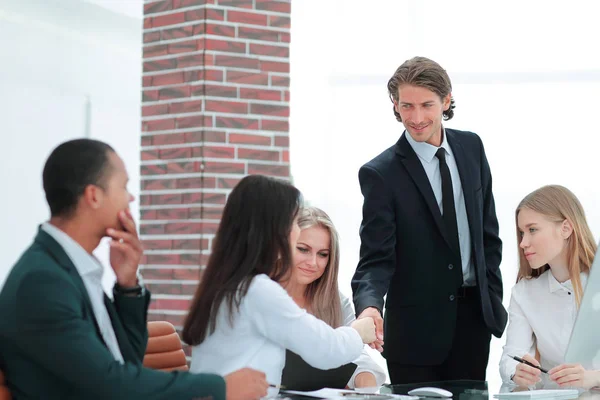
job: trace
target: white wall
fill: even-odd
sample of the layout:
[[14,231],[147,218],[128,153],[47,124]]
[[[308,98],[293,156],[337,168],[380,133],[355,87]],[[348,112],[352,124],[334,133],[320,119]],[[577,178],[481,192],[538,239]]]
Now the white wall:
[[[0,198],[0,224],[3,228],[0,243],[0,286],[13,264],[33,239],[38,225],[50,216],[42,191],[41,172],[46,158],[54,147],[68,139],[87,136],[104,141],[112,145],[125,161],[131,181],[129,189],[137,198],[139,192],[141,57],[142,19],[124,15],[113,5],[113,11],[78,0],[2,0],[0,4],[0,47],[3,51],[2,72],[0,76],[0,107],[2,114],[0,121],[4,150],[0,160],[3,194]],[[97,249],[97,254],[106,265],[106,244]],[[114,276],[108,267],[104,285],[109,286]],[[141,10],[142,0],[126,0],[130,8],[135,2]],[[138,216],[139,208],[137,201],[132,205],[133,215]]]
[[[600,192],[596,186],[597,150],[600,140],[596,118],[600,103],[600,55],[596,50],[600,29],[594,18],[600,12],[600,5],[589,1],[551,2],[543,1],[459,2],[390,0],[321,0],[316,7],[314,1],[296,1],[292,9],[291,79],[291,159],[294,181],[309,201],[327,211],[340,231],[342,260],[339,285],[347,294],[351,293],[349,283],[358,261],[362,199],[357,176],[360,166],[396,142],[404,129],[392,115],[392,105],[387,97],[386,82],[402,62],[416,55],[431,57],[447,69],[452,79],[457,106],[456,116],[445,126],[475,131],[482,137],[493,173],[496,204],[504,248],[502,268],[506,306],[516,277],[517,260],[514,221],[514,209],[523,196],[544,184],[557,183],[569,187],[582,200],[594,235],[600,233]],[[493,339],[487,375],[491,390],[496,390],[500,383],[498,364],[504,340]]]
[[83,1],[94,4],[117,13],[125,15],[134,18],[139,19],[143,18],[143,11],[142,0],[83,0]]

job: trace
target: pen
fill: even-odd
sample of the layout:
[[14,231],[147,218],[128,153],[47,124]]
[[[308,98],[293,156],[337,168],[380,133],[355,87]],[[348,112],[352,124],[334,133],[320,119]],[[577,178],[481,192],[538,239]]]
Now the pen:
[[542,368],[533,364],[532,363],[521,358],[516,356],[511,356],[509,355],[510,358],[514,359],[514,360],[540,370],[540,371],[544,373],[548,373],[548,370]]
[[285,390],[287,388],[283,385],[281,385],[269,384],[269,387],[274,388]]

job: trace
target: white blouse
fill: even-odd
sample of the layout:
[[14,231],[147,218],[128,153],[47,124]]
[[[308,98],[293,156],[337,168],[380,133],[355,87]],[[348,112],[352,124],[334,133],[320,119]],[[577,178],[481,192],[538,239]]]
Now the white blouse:
[[[577,307],[572,284],[570,280],[563,283],[558,282],[549,270],[538,277],[530,279],[522,279],[513,287],[508,311],[509,315],[509,323],[506,333],[506,342],[500,362],[500,372],[503,382],[510,383],[510,378],[515,372],[518,362],[512,359],[508,355],[521,357],[526,354],[535,355],[536,345],[540,355],[540,364],[545,369],[550,369],[563,363],[565,354],[577,313]],[[588,274],[582,273],[581,278],[582,288],[586,283]]]
[[[361,355],[357,359],[353,361],[358,366],[348,383],[349,388],[355,388],[355,377],[362,372],[370,372],[376,377],[377,386],[381,386],[385,383],[386,375],[382,368],[376,363],[368,353],[367,345],[364,345]],[[339,294],[341,303],[343,325],[350,326],[355,319],[355,312],[351,300],[340,292]]]
[[[360,356],[363,349],[362,339],[356,330],[345,326],[334,329],[324,322],[301,309],[281,286],[265,275],[258,275],[252,281],[246,296],[242,299],[239,312],[234,315],[233,324],[230,324],[226,304],[222,304],[217,316],[216,330],[199,345],[192,347],[191,373],[211,373],[226,375],[242,368],[248,367],[264,372],[270,384],[280,384],[285,361],[285,351],[289,349],[300,356],[311,366],[321,369],[332,369],[353,361]],[[269,389],[269,395],[273,395],[278,391]]]

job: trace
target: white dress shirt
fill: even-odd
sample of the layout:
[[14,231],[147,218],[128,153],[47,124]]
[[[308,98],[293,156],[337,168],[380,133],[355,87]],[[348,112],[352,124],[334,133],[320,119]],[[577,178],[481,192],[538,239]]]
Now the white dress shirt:
[[[536,345],[541,357],[540,362],[542,367],[548,370],[564,362],[564,357],[577,313],[577,307],[572,284],[570,280],[563,283],[558,282],[549,270],[538,277],[530,279],[522,279],[513,287],[508,311],[509,315],[509,322],[506,334],[506,341],[500,363],[500,371],[503,382],[507,383],[511,382],[510,378],[515,372],[518,362],[508,357],[508,355],[521,357],[526,354],[535,355]],[[587,274],[581,273],[581,280],[583,288],[587,280]]]
[[43,223],[41,228],[53,238],[63,249],[74,265],[81,277],[85,286],[92,305],[94,316],[104,341],[109,350],[116,360],[123,364],[124,362],[113,327],[104,302],[104,291],[102,285],[102,277],[104,270],[100,262],[92,255],[86,252],[80,245],[64,232],[56,227],[48,223]]
[[[217,315],[215,332],[209,334],[201,344],[193,347],[190,371],[194,373],[214,373],[223,376],[242,368],[248,367],[264,372],[267,380],[270,384],[280,384],[285,361],[285,351],[289,349],[303,358],[308,364],[320,369],[331,369],[353,361],[359,357],[363,349],[362,339],[355,329],[344,326],[334,329],[323,321],[318,319],[299,307],[282,287],[262,273],[253,279],[246,295],[241,301],[239,312],[234,315],[233,324],[230,323],[226,302],[222,303]],[[269,389],[269,396],[276,394],[277,390]]]
[[[471,239],[462,185],[456,162],[451,148],[447,141],[445,129],[443,132],[443,136],[440,148],[444,148],[446,155],[446,160],[451,176],[457,222],[463,277],[464,286],[472,286],[476,285],[475,276],[471,261]],[[435,156],[439,148],[425,142],[416,142],[406,130],[405,135],[409,143],[417,155],[424,169],[429,181],[440,210],[443,216],[442,189],[442,184],[441,175],[439,167],[439,159]]]
[[[376,363],[368,353],[367,345],[364,345],[361,355],[357,359],[352,362],[358,366],[348,383],[349,388],[354,389],[355,387],[355,379],[357,375],[363,372],[368,372],[373,374],[376,378],[377,386],[381,386],[385,383],[386,375],[382,368]],[[343,325],[350,326],[355,320],[355,312],[351,300],[340,292],[339,294],[340,298],[342,311]]]

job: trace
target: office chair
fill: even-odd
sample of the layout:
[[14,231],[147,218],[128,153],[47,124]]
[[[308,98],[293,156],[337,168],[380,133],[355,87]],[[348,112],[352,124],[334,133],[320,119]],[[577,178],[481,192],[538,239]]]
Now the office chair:
[[153,321],[148,323],[148,330],[149,336],[148,343],[143,362],[144,367],[166,371],[178,370],[187,371],[188,367],[186,357],[182,347],[181,341],[174,327],[171,323],[164,321]]

